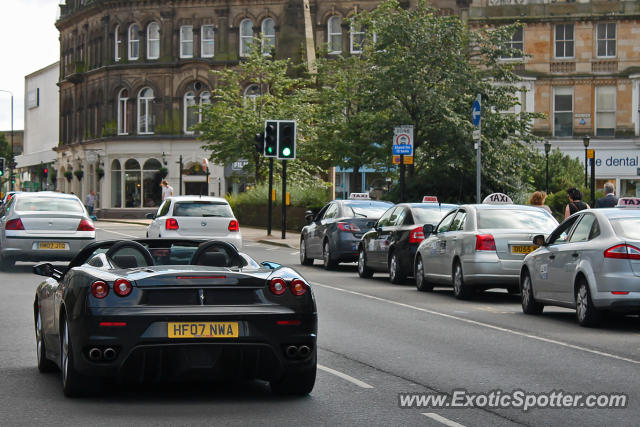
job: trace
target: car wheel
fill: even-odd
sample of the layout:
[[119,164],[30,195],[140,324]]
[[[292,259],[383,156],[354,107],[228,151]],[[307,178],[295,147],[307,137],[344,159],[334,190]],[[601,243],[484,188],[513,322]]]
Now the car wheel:
[[454,264],[452,277],[453,285],[454,296],[458,299],[468,299],[472,293],[472,289],[468,285],[464,283],[464,279],[462,267],[460,262],[456,261]]
[[523,275],[522,282],[521,299],[522,309],[525,314],[537,315],[543,313],[544,305],[536,301],[534,297],[532,283],[530,274],[527,270]]
[[578,321],[581,326],[597,326],[600,322],[601,318],[601,314],[594,306],[591,298],[589,288],[586,280],[582,278],[579,283],[576,295],[576,313]]
[[324,268],[328,270],[331,269],[335,268],[337,264],[337,262],[332,258],[330,250],[330,244],[328,240],[325,240],[324,244],[323,245],[323,262]]
[[76,371],[74,364],[74,360],[72,340],[69,331],[69,327],[66,318],[63,318],[61,341],[61,364],[63,392],[68,397],[80,397],[89,394],[89,390],[96,391],[97,382],[94,380],[89,383],[88,379]]
[[273,393],[284,395],[307,395],[312,391],[315,383],[317,366],[317,358],[316,351],[314,348],[313,361],[312,367],[302,370],[294,370],[285,372],[283,376],[279,379],[270,381],[270,386]]
[[300,248],[299,252],[300,262],[301,265],[311,265],[315,262],[313,258],[308,258],[306,252],[306,239],[302,238],[300,242]]
[[414,270],[414,274],[417,290],[424,292],[428,292],[433,291],[433,284],[427,281],[427,280],[424,276],[424,264],[421,255],[418,255],[416,261]]
[[364,248],[361,248],[359,252],[358,263],[358,273],[359,277],[364,278],[371,278],[373,275],[373,270],[370,269],[366,264],[366,254]]
[[46,350],[44,338],[44,333],[42,321],[39,309],[36,309],[35,329],[36,341],[37,361],[37,365],[38,369],[41,373],[54,372],[57,368],[54,362],[46,358]]
[[395,250],[391,255],[389,262],[389,278],[392,284],[398,284],[403,283],[406,278],[406,272],[402,271],[401,264],[400,260]]

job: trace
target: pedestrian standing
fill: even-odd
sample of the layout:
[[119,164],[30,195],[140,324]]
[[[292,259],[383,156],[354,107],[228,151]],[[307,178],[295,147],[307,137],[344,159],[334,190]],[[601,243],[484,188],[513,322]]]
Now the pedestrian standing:
[[535,191],[531,196],[529,200],[530,205],[543,209],[550,213],[552,213],[552,212],[549,206],[545,205],[545,201],[547,197],[547,193],[544,191]]
[[581,191],[574,187],[567,190],[569,201],[565,208],[565,219],[574,213],[585,209],[589,209],[590,207],[589,205],[581,200],[583,196]]
[[595,208],[609,208],[617,206],[618,199],[615,195],[615,187],[612,183],[608,182],[604,184],[604,188],[605,196],[601,198],[596,201]]
[[166,198],[174,195],[174,189],[168,183],[166,179],[161,180],[162,192],[162,200],[163,202]]
[[87,195],[85,199],[85,205],[89,214],[90,217],[92,217],[97,198],[94,190],[91,190]]

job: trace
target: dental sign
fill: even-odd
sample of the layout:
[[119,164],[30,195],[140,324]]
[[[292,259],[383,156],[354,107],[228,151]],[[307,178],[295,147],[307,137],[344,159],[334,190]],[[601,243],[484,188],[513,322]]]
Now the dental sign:
[[[596,176],[617,175],[628,175],[633,176],[637,175],[638,168],[640,168],[640,150],[609,150],[595,149],[595,156]],[[584,164],[584,150],[575,151],[573,150],[566,150],[566,153],[578,158]]]

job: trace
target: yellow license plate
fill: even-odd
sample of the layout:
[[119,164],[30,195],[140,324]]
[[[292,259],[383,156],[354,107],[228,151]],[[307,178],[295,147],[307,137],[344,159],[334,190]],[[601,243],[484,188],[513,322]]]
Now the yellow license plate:
[[38,247],[39,249],[52,250],[65,250],[67,245],[63,242],[39,242]]
[[239,332],[238,322],[168,322],[168,338],[234,338],[238,337],[238,330]]
[[511,248],[513,254],[528,254],[538,248],[538,246],[532,245],[512,245]]

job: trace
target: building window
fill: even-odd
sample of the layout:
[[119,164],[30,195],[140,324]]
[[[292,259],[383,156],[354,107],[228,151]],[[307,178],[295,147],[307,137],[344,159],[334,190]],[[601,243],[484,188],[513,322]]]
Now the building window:
[[215,41],[214,38],[214,25],[203,25],[201,28],[201,56],[204,58],[209,58],[214,56]]
[[615,136],[616,118],[616,86],[600,86],[596,88],[596,119],[595,123],[597,136]]
[[570,58],[574,57],[574,24],[559,24],[555,26],[555,58]]
[[364,40],[365,34],[361,26],[356,24],[352,24],[350,28],[350,52],[353,54],[362,53],[362,49],[364,44]]
[[152,104],[154,97],[153,89],[147,87],[141,90],[138,97],[138,134],[153,134],[153,125]]
[[268,18],[262,21],[261,29],[262,35],[262,53],[267,55],[270,54],[275,47],[275,24],[272,18]]
[[148,25],[147,32],[147,59],[158,59],[159,57],[160,44],[159,23],[153,22]]
[[[192,134],[195,132],[191,128],[202,121],[202,115],[199,106],[210,104],[211,94],[207,91],[202,91],[198,97],[192,90],[185,93],[183,102],[184,106],[183,116],[184,130],[184,134]],[[199,98],[199,103],[197,102]]]
[[193,27],[190,25],[186,25],[180,27],[180,58],[193,58]]
[[251,46],[253,42],[253,22],[249,19],[244,19],[240,24],[239,33],[240,31],[240,37],[239,56],[244,57],[249,56],[251,52]]
[[139,162],[134,159],[128,159],[125,163],[124,177],[125,176],[124,182],[125,206],[127,208],[136,208],[141,207],[141,170]]
[[122,188],[121,163],[117,160],[113,160],[111,167],[111,207],[118,208],[122,207]]
[[602,23],[597,25],[597,57],[616,57],[616,23]]
[[118,135],[128,135],[128,123],[127,116],[128,114],[127,110],[128,98],[128,89],[123,89],[118,93],[117,120],[117,131]]
[[137,24],[131,24],[129,28],[128,35],[128,60],[137,60],[139,57],[139,28]]
[[329,18],[327,26],[328,38],[328,50],[329,54],[338,54],[342,53],[342,37],[341,18],[338,16],[333,16]]
[[120,53],[121,41],[119,31],[120,31],[120,27],[119,25],[115,27],[114,34],[114,61],[120,61],[121,57],[120,58]]
[[516,30],[512,36],[510,42],[507,42],[505,47],[512,50],[512,53],[503,57],[503,58],[508,59],[508,58],[519,59],[523,58],[524,46],[524,29],[521,27],[516,29]]
[[554,89],[554,135],[558,137],[573,136],[573,89],[569,87],[558,87]]
[[162,166],[159,160],[152,158],[145,161],[143,168],[143,178],[142,183],[143,205],[145,207],[153,207],[161,205],[161,188],[160,183],[162,179],[160,173]]
[[251,84],[245,89],[244,93],[245,107],[250,107],[254,110],[256,110],[256,103],[257,99],[261,94],[260,87],[256,84]]

